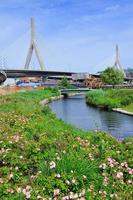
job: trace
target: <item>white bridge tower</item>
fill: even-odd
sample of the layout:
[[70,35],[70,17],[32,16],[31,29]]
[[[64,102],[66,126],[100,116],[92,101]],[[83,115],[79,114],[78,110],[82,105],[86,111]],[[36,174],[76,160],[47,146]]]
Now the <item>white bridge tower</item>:
[[45,70],[45,67],[42,56],[41,57],[40,51],[37,44],[35,33],[35,21],[33,17],[31,19],[31,40],[30,45],[27,56],[25,64],[25,69],[29,69],[29,67],[31,60],[33,52],[34,49],[35,51],[35,53],[41,69],[42,71]]
[[114,65],[115,68],[121,70],[123,73],[125,77],[126,75],[122,66],[120,62],[119,53],[119,48],[117,44],[116,46],[116,55]]

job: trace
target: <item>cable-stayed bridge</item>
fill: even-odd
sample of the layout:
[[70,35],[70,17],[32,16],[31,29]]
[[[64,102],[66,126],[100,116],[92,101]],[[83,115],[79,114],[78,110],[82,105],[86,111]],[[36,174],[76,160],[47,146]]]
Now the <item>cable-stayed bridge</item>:
[[[72,75],[73,74],[77,72],[58,71],[51,71],[47,70],[47,68],[44,63],[43,57],[42,55],[36,39],[35,24],[34,18],[31,18],[31,27],[30,29],[31,33],[31,37],[28,51],[23,69],[11,69],[7,68],[7,61],[5,57],[3,59],[3,66],[0,66],[0,83],[4,82],[6,79],[7,78],[13,78],[30,77],[40,77],[59,76],[67,76],[71,77]],[[114,67],[120,70],[124,73],[125,77],[126,78],[124,71],[120,62],[118,44],[116,47],[116,50],[114,62]],[[31,70],[30,67],[31,60],[34,52],[34,54],[35,54],[40,67],[40,70]],[[99,75],[93,75],[97,77]],[[124,79],[126,80],[128,79]],[[16,56],[17,58],[17,55]]]

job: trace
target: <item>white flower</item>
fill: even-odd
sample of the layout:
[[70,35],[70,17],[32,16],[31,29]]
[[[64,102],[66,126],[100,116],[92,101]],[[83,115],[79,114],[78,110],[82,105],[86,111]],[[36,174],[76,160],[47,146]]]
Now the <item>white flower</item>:
[[50,164],[50,169],[52,169],[56,167],[56,163],[53,161],[51,161]]
[[73,185],[76,181],[75,179],[72,179],[72,180]]
[[70,181],[68,180],[66,180],[66,182],[69,186],[70,185]]
[[17,187],[17,193],[21,193],[22,191],[23,190],[19,187],[18,189]]
[[14,176],[12,172],[9,176],[10,179],[13,178],[13,177]]
[[83,174],[83,179],[86,180],[88,178],[84,175]]
[[62,176],[60,174],[56,174],[55,177],[60,178]]

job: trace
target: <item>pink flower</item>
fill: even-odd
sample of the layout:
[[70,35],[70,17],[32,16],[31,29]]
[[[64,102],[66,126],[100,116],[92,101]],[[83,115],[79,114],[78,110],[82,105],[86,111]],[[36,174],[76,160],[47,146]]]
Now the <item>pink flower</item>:
[[54,196],[54,197],[59,195],[60,191],[59,189],[55,189],[53,194]]
[[13,138],[14,141],[15,139],[15,142],[18,142],[20,138],[18,135],[14,135]]
[[131,176],[133,173],[133,169],[129,168],[128,171],[128,172]]
[[118,178],[122,178],[123,177],[123,173],[122,172],[118,172],[116,176]]
[[111,158],[109,158],[107,159],[110,164],[113,164],[114,162],[115,161]]
[[23,189],[22,191],[25,196],[26,193],[26,189]]
[[30,195],[31,196],[29,191],[28,190],[25,194],[26,199],[30,199]]
[[125,162],[120,164],[122,165],[120,166],[127,168],[128,168],[128,164]]
[[69,200],[69,197],[68,196],[64,196],[63,198],[62,196],[62,200]]

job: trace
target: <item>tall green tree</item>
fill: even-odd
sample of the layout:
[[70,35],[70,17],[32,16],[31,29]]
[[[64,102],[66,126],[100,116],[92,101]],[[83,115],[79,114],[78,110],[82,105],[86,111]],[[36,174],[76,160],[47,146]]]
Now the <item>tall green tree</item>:
[[69,82],[66,76],[64,76],[60,82],[59,85],[60,87],[65,88],[69,86]]
[[108,67],[101,75],[102,81],[106,84],[112,85],[114,86],[118,84],[122,84],[124,80],[124,74],[121,70],[117,69],[116,69],[113,67]]

